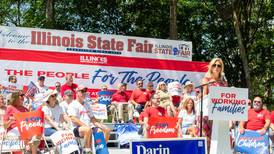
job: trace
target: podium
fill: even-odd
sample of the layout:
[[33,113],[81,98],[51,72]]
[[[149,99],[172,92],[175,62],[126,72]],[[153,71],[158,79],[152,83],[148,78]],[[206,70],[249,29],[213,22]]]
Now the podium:
[[211,139],[210,154],[228,154],[232,153],[232,149],[230,147],[229,120],[240,121],[245,121],[249,118],[247,117],[248,113],[248,89],[244,88],[216,87],[209,87],[209,92],[208,98],[204,98],[207,100],[208,110],[207,109],[209,120],[213,120]]

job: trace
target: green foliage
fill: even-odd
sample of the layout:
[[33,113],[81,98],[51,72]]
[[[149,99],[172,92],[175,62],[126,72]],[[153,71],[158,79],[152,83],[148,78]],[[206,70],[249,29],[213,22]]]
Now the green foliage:
[[[250,96],[257,94],[265,95],[267,97],[265,101],[270,103],[274,101],[274,76],[274,54],[273,50],[274,38],[273,18],[274,14],[274,5],[273,0],[221,0],[177,0],[177,19],[178,35],[180,40],[187,40],[193,42],[193,60],[198,61],[209,61],[214,57],[219,57],[223,59],[225,63],[225,71],[230,85],[238,87],[246,87],[245,77],[243,65],[240,56],[238,43],[233,24],[232,12],[234,8],[239,13],[240,23],[240,28],[247,55],[248,65],[250,69],[251,81],[254,92]],[[81,31],[97,33],[115,34],[156,38],[169,39],[169,24],[170,0],[118,0],[114,1],[100,0],[55,0],[54,7],[55,29]],[[18,26],[47,28],[46,19],[46,0],[2,0],[0,3],[0,25],[13,25]]]

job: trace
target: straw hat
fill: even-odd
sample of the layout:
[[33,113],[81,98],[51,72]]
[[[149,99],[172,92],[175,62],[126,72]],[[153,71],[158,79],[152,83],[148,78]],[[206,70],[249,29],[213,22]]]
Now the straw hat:
[[51,95],[56,95],[58,92],[55,90],[50,89],[45,92],[43,102],[49,101],[48,100]]

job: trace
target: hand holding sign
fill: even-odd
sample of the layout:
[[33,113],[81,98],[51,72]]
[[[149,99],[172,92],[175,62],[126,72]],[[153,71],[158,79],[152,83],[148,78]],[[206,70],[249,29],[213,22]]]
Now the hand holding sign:
[[39,111],[31,112],[27,112],[17,113],[14,115],[16,119],[17,123],[18,131],[19,129],[20,135],[22,140],[29,140],[34,136],[40,136],[43,134],[44,128],[44,114],[42,111],[38,110]]

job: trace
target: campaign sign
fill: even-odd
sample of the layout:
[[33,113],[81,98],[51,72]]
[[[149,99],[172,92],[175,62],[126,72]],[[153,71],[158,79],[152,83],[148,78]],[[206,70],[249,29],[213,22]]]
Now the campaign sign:
[[7,81],[2,81],[4,82],[0,83],[4,88],[3,93],[6,97],[9,93],[20,91],[18,90],[23,90],[23,86],[16,83],[12,83]]
[[19,140],[18,136],[19,135],[11,132],[7,134],[6,135],[6,130],[2,127],[0,127],[0,145],[2,153],[4,151],[6,151],[21,150],[23,146],[23,141]]
[[175,81],[176,82],[172,82],[168,84],[168,91],[171,96],[180,96],[182,92],[181,85],[179,82]]
[[190,138],[188,139],[164,139],[162,140],[158,139],[142,140],[136,141],[132,141],[130,145],[131,150],[131,154],[206,154],[206,142],[205,138]]
[[91,111],[93,115],[94,115],[96,119],[106,119],[108,118],[107,113],[107,109],[106,105],[102,104],[95,104],[91,105]]
[[177,121],[179,119],[172,117],[151,117],[148,122],[149,128],[149,130],[147,130],[147,137],[150,138],[167,138],[178,137],[178,131],[176,127]]
[[95,142],[95,146],[96,154],[109,154],[107,146],[105,140],[103,132],[95,132],[94,134],[93,132]]
[[209,87],[209,98],[208,111],[208,115],[210,120],[223,120],[227,121],[232,120],[243,121],[247,120],[248,108],[248,89],[244,88],[240,88],[220,87]]
[[26,140],[31,139],[34,135],[39,136],[43,134],[44,130],[44,114],[42,111],[38,110],[37,111],[31,112],[27,112],[17,113],[14,115],[16,119],[17,126],[22,140]]
[[255,131],[246,130],[244,134],[242,134],[238,133],[236,139],[235,151],[237,152],[251,154],[249,153],[265,154],[269,154],[269,139],[268,135],[264,134],[265,135],[261,135],[259,132]]
[[99,98],[98,103],[101,104],[107,105],[111,104],[112,96],[113,92],[109,91],[99,91],[98,94]]
[[79,149],[77,141],[76,142],[75,137],[73,133],[73,132],[65,130],[61,130],[63,131],[58,131],[51,135],[50,137],[54,144],[57,148],[60,153],[71,153],[75,151],[79,151]]

